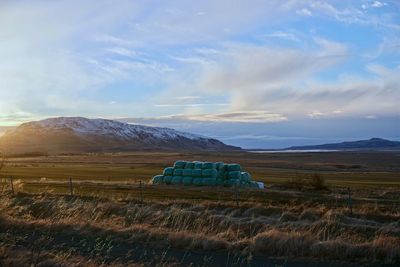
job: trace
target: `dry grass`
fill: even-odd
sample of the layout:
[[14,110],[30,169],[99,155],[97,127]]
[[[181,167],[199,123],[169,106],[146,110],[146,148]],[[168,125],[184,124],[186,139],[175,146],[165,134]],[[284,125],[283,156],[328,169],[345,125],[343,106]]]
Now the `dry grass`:
[[[102,264],[117,264],[130,260],[127,256],[119,256],[118,251],[128,251],[131,246],[143,244],[162,251],[168,248],[176,249],[184,254],[185,250],[205,251],[211,255],[219,251],[229,251],[246,255],[250,257],[267,256],[290,258],[307,258],[321,260],[348,260],[369,263],[373,262],[394,264],[400,262],[400,212],[396,207],[388,208],[383,211],[371,204],[366,204],[355,209],[352,217],[345,208],[332,209],[324,205],[316,206],[306,202],[296,205],[278,202],[266,204],[242,203],[238,209],[234,203],[228,202],[157,201],[142,203],[134,201],[120,201],[90,197],[70,197],[50,195],[30,195],[21,193],[14,197],[6,196],[1,198],[0,237],[2,250],[0,260],[11,260],[7,256],[11,249],[27,255],[32,247],[41,247],[48,259],[58,262],[61,267],[64,263],[58,252],[69,253],[78,261],[76,266],[80,266],[80,262],[95,262],[96,266]],[[74,250],[70,251],[73,243]]]

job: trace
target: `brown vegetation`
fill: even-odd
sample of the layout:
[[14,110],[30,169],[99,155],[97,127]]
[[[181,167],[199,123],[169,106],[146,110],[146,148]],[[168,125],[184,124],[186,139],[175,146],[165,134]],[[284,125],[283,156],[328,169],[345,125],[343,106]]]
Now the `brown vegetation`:
[[[261,155],[248,153],[224,154],[137,153],[133,154],[114,154],[72,155],[7,159],[6,173],[14,177],[15,196],[10,196],[10,180],[2,181],[0,204],[0,266],[187,266],[193,263],[202,266],[246,266],[249,260],[254,266],[274,265],[301,259],[314,266],[324,266],[324,262],[339,261],[338,266],[351,261],[361,265],[387,263],[396,266],[400,260],[400,228],[399,175],[398,156],[394,153],[369,154],[364,152],[355,157],[349,153],[281,155]],[[250,171],[256,181],[264,181],[268,185],[266,190],[239,190],[237,196],[232,188],[185,187],[138,185],[138,180],[145,181],[176,159],[180,159],[240,162],[245,169]],[[357,164],[361,166],[355,170],[336,168],[338,164]],[[73,178],[73,197],[64,195],[69,193],[69,177]],[[282,261],[271,262],[271,257]],[[352,213],[348,205],[351,201]]]
[[48,260],[59,261],[61,266],[71,258],[79,259],[83,262],[99,262],[119,264],[133,260],[126,256],[118,256],[121,249],[125,253],[140,243],[140,247],[136,249],[144,250],[143,246],[150,246],[158,251],[164,251],[169,248],[184,252],[188,250],[203,251],[212,257],[214,253],[228,251],[256,259],[261,256],[292,258],[306,258],[322,260],[348,260],[362,262],[377,262],[394,264],[400,262],[400,213],[397,207],[381,209],[373,205],[363,205],[354,210],[353,216],[349,215],[346,208],[339,207],[335,209],[322,205],[318,206],[305,202],[298,205],[277,202],[261,204],[243,203],[238,207],[232,202],[155,201],[143,203],[132,200],[113,200],[89,197],[74,197],[42,195],[29,195],[20,193],[15,197],[8,196],[2,197],[0,207],[3,215],[0,219],[1,261],[10,260],[6,255],[11,251],[23,247],[22,254],[31,255],[32,248],[42,248],[35,260],[41,261],[46,254]]

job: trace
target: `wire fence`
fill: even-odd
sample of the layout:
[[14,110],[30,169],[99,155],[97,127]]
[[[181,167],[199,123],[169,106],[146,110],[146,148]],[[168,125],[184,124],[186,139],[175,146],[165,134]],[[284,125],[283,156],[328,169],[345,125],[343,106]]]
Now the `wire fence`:
[[400,206],[400,200],[380,199],[372,198],[370,199],[354,197],[350,187],[338,193],[305,192],[281,191],[272,190],[267,188],[263,190],[244,188],[238,186],[230,187],[202,187],[167,185],[151,185],[142,180],[137,180],[130,182],[121,183],[111,182],[102,182],[90,180],[74,180],[73,178],[54,180],[40,179],[36,180],[26,179],[18,179],[14,177],[7,177],[0,179],[0,189],[2,194],[10,194],[14,196],[20,193],[43,194],[53,194],[64,195],[72,197],[77,196],[82,196],[112,198],[127,200],[134,200],[143,203],[155,200],[182,201],[188,200],[191,201],[202,200],[218,202],[231,202],[239,208],[244,203],[266,203],[283,202],[297,204],[306,202],[317,205],[321,204],[333,208],[347,208],[349,213],[352,214],[354,208],[367,204]]

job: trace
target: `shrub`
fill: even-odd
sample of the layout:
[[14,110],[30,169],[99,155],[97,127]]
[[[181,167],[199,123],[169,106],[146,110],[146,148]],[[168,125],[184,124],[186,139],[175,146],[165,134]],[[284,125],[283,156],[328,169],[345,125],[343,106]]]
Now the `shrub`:
[[328,189],[326,185],[325,180],[320,174],[316,173],[314,173],[310,182],[310,185],[314,188],[312,189],[319,190],[326,190]]
[[306,180],[298,176],[291,178],[287,183],[289,187],[296,188],[298,190],[302,190],[307,184]]

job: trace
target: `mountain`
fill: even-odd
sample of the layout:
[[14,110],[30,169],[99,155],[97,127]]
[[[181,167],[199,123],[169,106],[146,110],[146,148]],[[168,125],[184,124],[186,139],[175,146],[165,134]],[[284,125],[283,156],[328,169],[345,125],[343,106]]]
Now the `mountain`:
[[363,140],[357,141],[347,142],[328,144],[317,145],[301,146],[293,146],[284,150],[400,150],[400,141],[392,141],[380,138],[372,138],[368,140]]
[[12,130],[10,130],[0,137],[0,148],[11,153],[31,153],[35,152],[52,153],[106,152],[145,150],[210,150],[214,151],[225,150],[239,150],[240,148],[227,145],[218,140],[197,135],[178,131],[173,129],[130,124],[111,120],[101,119],[90,119],[78,117],[59,117],[25,123]]

